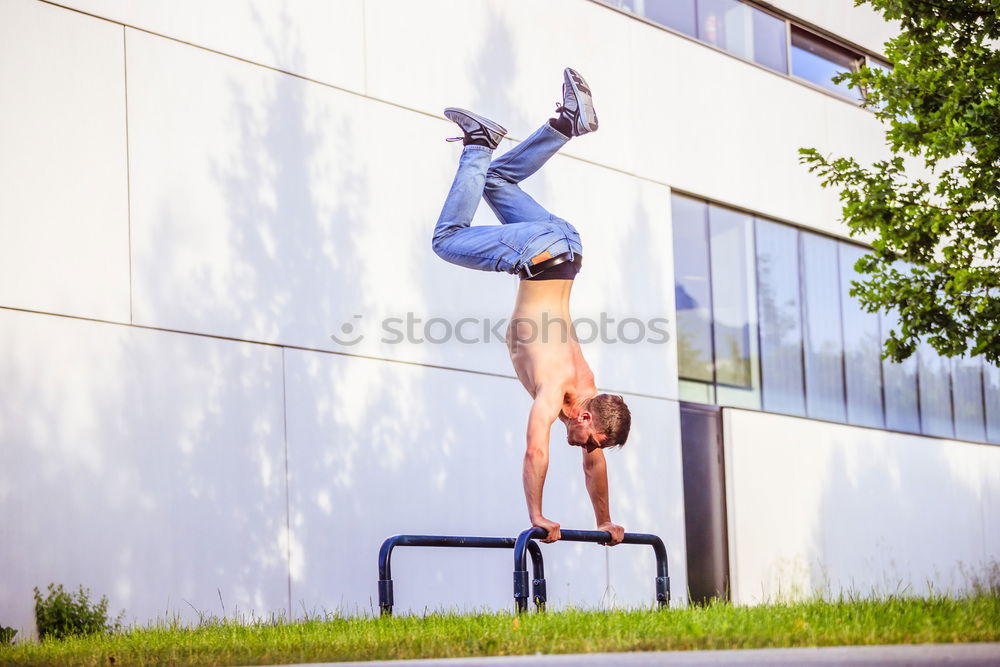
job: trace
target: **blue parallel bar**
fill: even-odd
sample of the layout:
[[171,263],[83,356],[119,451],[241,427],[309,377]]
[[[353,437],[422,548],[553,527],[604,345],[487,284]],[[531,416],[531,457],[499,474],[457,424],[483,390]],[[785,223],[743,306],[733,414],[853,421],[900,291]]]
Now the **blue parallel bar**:
[[[518,613],[526,611],[529,588],[529,574],[527,570],[527,554],[531,555],[533,566],[531,584],[534,602],[538,611],[543,611],[546,603],[546,585],[543,560],[540,548],[534,540],[543,539],[548,535],[544,529],[533,527],[519,533],[518,538],[500,537],[411,535],[397,535],[386,539],[380,548],[378,592],[380,609],[383,616],[391,615],[394,603],[391,573],[391,553],[396,546],[419,547],[512,548],[514,552],[513,584],[515,607]],[[670,599],[670,588],[666,550],[661,539],[656,535],[640,533],[625,533],[622,544],[636,544],[652,546],[656,560],[655,592],[658,605],[661,609],[668,608]],[[611,540],[611,535],[604,531],[561,530],[561,541],[604,543]]]
[[[638,544],[652,546],[656,560],[656,569],[655,586],[657,603],[661,609],[668,608],[670,599],[670,590],[666,549],[661,539],[656,535],[640,533],[625,533],[622,544]],[[516,540],[514,551],[515,607],[519,613],[527,610],[527,596],[524,585],[519,587],[519,576],[526,579],[526,551],[530,550],[534,540],[547,538],[547,531],[538,527],[533,527],[521,532]],[[602,531],[560,530],[560,541],[603,543],[611,540],[610,532]]]
[[[418,535],[396,535],[386,539],[380,548],[378,564],[379,573],[378,592],[380,610],[382,615],[391,615],[394,603],[393,594],[393,583],[391,577],[391,555],[394,547],[436,547],[469,548],[514,548],[517,542],[513,537],[482,537]],[[546,600],[546,590],[543,559],[538,545],[532,542],[528,548],[531,556],[533,567],[533,596],[537,610],[543,612]],[[525,572],[524,593],[526,606],[527,590],[527,572]]]

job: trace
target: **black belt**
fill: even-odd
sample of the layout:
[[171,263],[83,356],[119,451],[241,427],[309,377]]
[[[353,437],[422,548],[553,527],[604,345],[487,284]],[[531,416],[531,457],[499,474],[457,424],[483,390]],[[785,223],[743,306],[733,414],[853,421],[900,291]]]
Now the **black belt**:
[[549,258],[536,264],[524,264],[516,274],[523,278],[532,278],[553,267],[574,260],[574,255],[571,251],[566,252]]

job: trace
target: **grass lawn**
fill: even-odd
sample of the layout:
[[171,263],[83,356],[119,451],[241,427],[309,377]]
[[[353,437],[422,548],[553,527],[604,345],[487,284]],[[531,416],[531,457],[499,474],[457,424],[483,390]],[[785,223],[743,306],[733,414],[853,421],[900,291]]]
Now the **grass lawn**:
[[294,622],[206,622],[196,627],[137,627],[115,634],[25,643],[0,648],[0,665],[103,665],[160,664],[225,665],[357,660],[626,651],[751,648],[834,645],[1000,641],[1000,597],[982,596],[960,599],[895,598],[872,600],[817,601],[752,607],[735,607],[725,604],[666,611],[640,610],[603,612],[574,610],[517,616],[505,613],[462,615],[439,614],[385,618],[335,618]]

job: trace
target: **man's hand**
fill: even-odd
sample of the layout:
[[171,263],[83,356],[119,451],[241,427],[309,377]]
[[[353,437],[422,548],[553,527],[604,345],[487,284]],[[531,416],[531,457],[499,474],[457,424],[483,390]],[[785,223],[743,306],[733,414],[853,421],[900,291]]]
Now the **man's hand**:
[[548,532],[548,537],[542,540],[543,542],[548,543],[553,542],[561,538],[560,524],[549,520],[541,516],[540,516],[532,520],[532,525],[538,527],[542,528]]
[[606,522],[598,525],[598,530],[607,532],[611,534],[612,540],[611,542],[601,543],[602,545],[609,546],[613,546],[621,543],[624,538],[624,527],[616,525],[610,522]]

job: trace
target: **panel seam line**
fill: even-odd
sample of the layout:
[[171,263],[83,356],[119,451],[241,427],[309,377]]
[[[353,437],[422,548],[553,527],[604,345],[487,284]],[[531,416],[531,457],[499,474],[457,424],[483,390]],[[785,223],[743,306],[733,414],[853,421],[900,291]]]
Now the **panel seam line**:
[[291,561],[291,550],[292,532],[290,518],[290,502],[288,440],[287,417],[288,406],[287,401],[287,393],[285,348],[281,348],[282,395],[283,437],[284,445],[285,491],[286,537],[286,558],[287,580],[288,612],[288,621],[292,621],[292,584]]
[[131,230],[131,188],[130,173],[131,169],[130,156],[128,93],[127,48],[127,29],[123,24],[122,28],[123,46],[123,67],[125,126],[126,188],[128,261],[129,284],[129,322],[134,324],[133,305],[134,296],[133,281],[133,269],[132,262],[133,258]]

